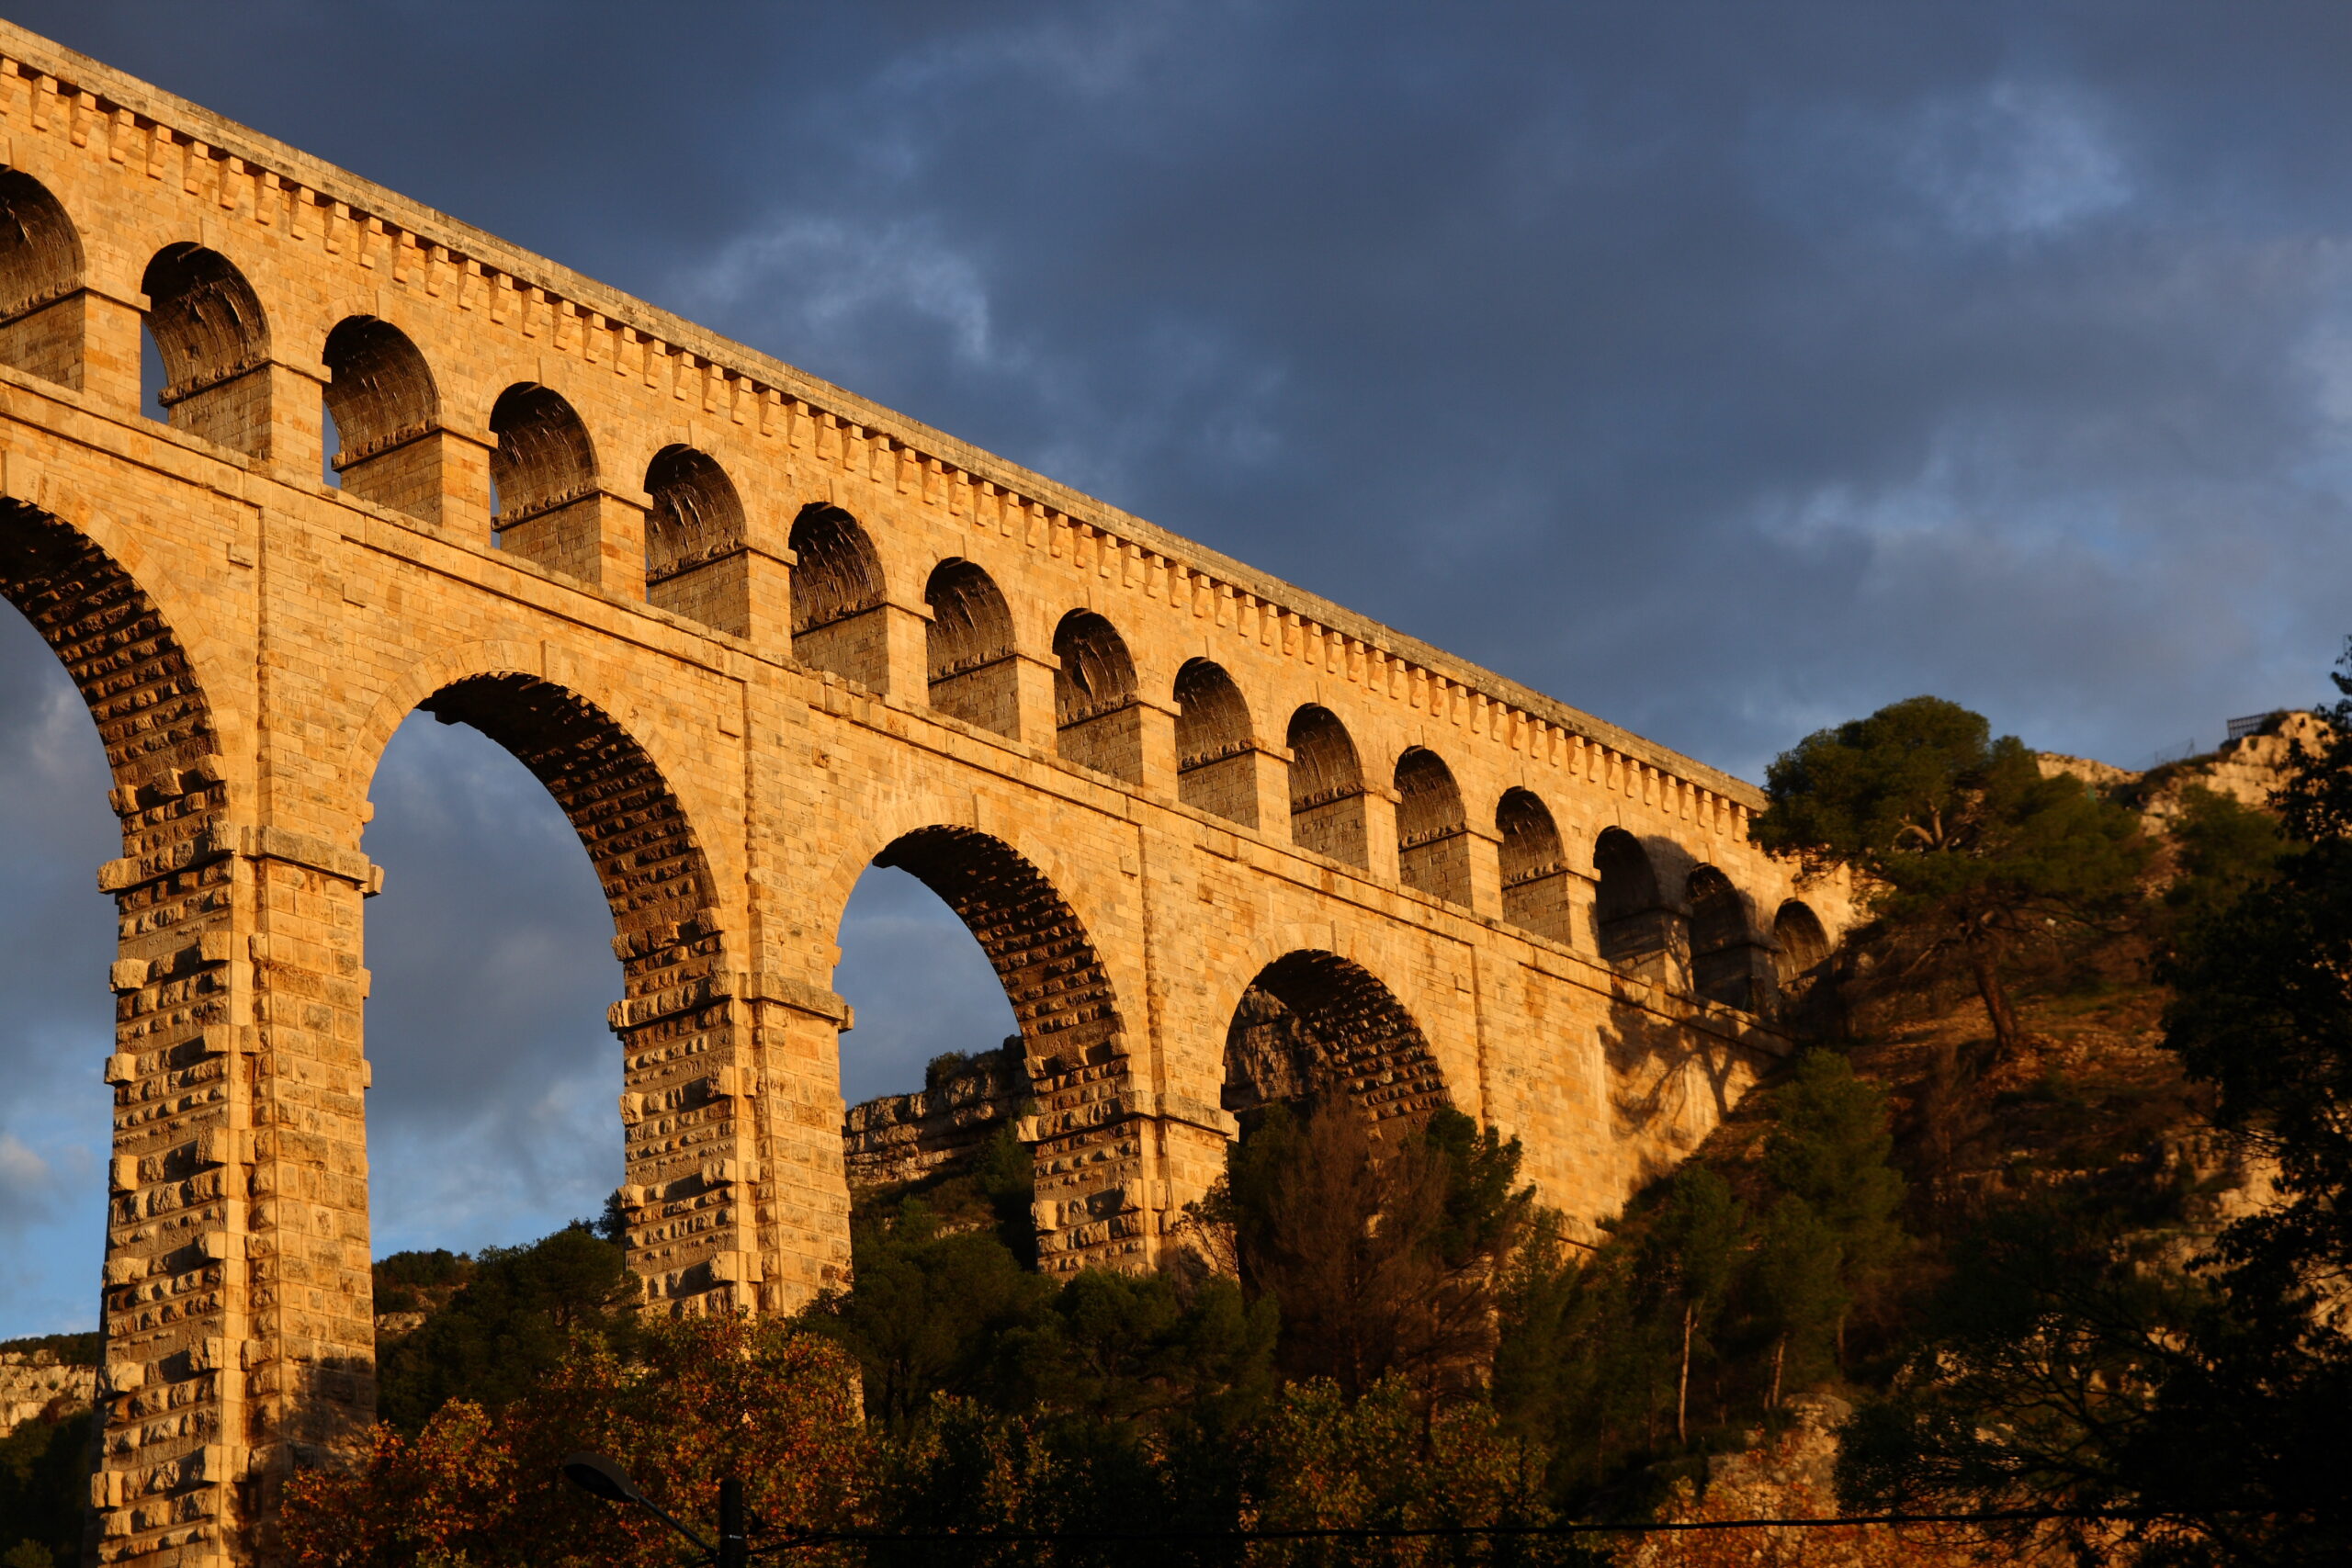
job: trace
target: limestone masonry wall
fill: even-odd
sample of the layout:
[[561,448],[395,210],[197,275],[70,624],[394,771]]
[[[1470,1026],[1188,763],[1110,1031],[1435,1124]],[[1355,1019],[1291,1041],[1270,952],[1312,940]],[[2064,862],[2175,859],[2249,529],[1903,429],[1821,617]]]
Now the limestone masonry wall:
[[[282,1478],[358,1441],[373,1409],[364,908],[382,879],[364,851],[371,776],[393,730],[420,708],[491,734],[540,777],[578,830],[613,912],[628,1258],[651,1311],[787,1310],[846,1274],[848,1165],[941,1134],[936,1106],[843,1127],[839,1055],[858,1045],[831,983],[842,905],[868,864],[902,866],[959,913],[996,967],[1019,1024],[1041,1266],[1147,1268],[1255,1105],[1301,1092],[1343,1092],[1375,1120],[1451,1103],[1521,1138],[1543,1199],[1589,1228],[1690,1148],[1789,1043],[1778,1020],[1850,918],[1843,884],[1805,885],[1748,841],[1753,787],[826,384],[10,26],[0,32],[0,591],[37,626],[79,686],[106,747],[124,840],[97,883],[117,902],[116,1037],[85,1065],[116,1096],[102,1314],[103,1461],[92,1484],[101,1561],[162,1564],[268,1562]],[[141,339],[153,342],[165,384],[141,389]]]

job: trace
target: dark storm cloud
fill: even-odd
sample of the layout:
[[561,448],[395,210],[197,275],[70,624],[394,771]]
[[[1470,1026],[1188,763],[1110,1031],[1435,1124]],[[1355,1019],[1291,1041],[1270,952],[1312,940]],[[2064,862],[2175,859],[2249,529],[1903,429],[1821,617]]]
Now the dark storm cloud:
[[[17,5],[13,17],[324,156],[1668,743],[1747,774],[1809,728],[1923,690],[1961,698],[2035,743],[2132,763],[2251,710],[2312,698],[2352,615],[2352,12],[2338,5],[1938,4],[1329,6],[1226,3],[797,6],[74,4]],[[615,986],[593,888],[541,796],[500,794],[495,772],[404,851],[389,798],[368,841],[395,877],[370,926],[379,1166],[418,1172],[417,1213],[534,1222],[597,1194],[616,1071],[596,1015]],[[842,925],[854,1074],[994,1038],[994,1012],[863,976],[931,973],[931,907],[872,891]],[[96,847],[59,859],[37,827],[11,872],[12,908],[44,909],[46,866],[79,898]],[[53,1190],[0,1145],[0,1226]],[[42,926],[16,971],[59,974],[83,952]],[[437,788],[475,764],[420,739],[413,781]],[[45,1162],[64,1146],[20,1114],[1,1123]],[[13,758],[40,717],[0,711]],[[17,818],[66,808],[28,783]],[[543,1127],[505,1153],[485,1128]],[[492,920],[501,888],[534,891]]]
[[842,1092],[850,1103],[921,1088],[927,1062],[944,1052],[984,1053],[1018,1031],[1012,1012],[980,948],[947,907],[912,876],[896,869],[875,867],[863,875],[842,917],[840,944],[843,953],[832,984],[855,1008],[854,1027],[842,1037]]
[[379,1252],[424,1244],[466,1247],[526,1239],[595,1212],[621,1178],[618,1049],[605,1024],[605,1006],[621,996],[622,974],[610,948],[613,923],[589,859],[556,803],[520,764],[479,732],[415,716],[393,737],[370,789],[376,811],[363,847],[386,874],[385,891],[367,906],[366,944],[372,983],[367,1022],[371,1201]]
[[96,893],[93,869],[121,851],[107,795],[104,757],[85,712],[37,635],[12,609],[0,608],[0,1335],[85,1326],[96,1308],[105,1206],[104,1170],[110,1097],[99,1071],[112,1047],[111,1000],[106,983],[113,940],[112,906]]

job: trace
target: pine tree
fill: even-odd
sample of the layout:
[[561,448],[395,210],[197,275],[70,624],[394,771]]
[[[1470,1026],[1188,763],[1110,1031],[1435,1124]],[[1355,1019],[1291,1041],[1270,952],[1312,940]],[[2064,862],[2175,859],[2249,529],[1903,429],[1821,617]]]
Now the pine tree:
[[1749,1262],[1749,1292],[1760,1325],[1771,1340],[1768,1411],[1780,1408],[1792,1351],[1798,1380],[1806,1379],[1817,1369],[1853,1302],[1845,1281],[1845,1255],[1838,1235],[1804,1199],[1791,1194],[1781,1197],[1769,1212]]
[[1810,874],[1843,863],[1860,872],[1873,918],[1915,969],[1950,956],[1965,965],[1986,1011],[1997,1060],[2016,1054],[2024,1039],[2003,971],[2018,953],[2064,931],[2116,919],[2132,905],[2150,851],[2133,815],[2068,775],[2043,778],[2032,753],[2013,736],[1994,739],[1984,717],[1944,699],[1920,695],[1814,735],[1774,761],[1768,772],[1769,809],[1753,822],[1751,835],[1765,850],[1798,856]]
[[[1894,1146],[1885,1098],[1876,1087],[1857,1077],[1844,1055],[1818,1048],[1800,1056],[1793,1077],[1777,1094],[1777,1119],[1763,1153],[1766,1174],[1780,1191],[1801,1201],[1837,1249],[1838,1287],[1844,1298],[1834,1319],[1836,1338],[1842,1353],[1845,1321],[1854,1298],[1868,1292],[1900,1255],[1907,1242],[1899,1218],[1905,1188],[1892,1163]],[[1799,1220],[1792,1213],[1783,1221],[1786,1243],[1798,1246]]]
[[1681,1167],[1668,1183],[1666,1197],[1649,1236],[1650,1272],[1668,1307],[1679,1315],[1679,1360],[1676,1394],[1677,1442],[1689,1442],[1688,1394],[1694,1353],[1702,1347],[1732,1282],[1744,1215],[1724,1179],[1704,1166],[1692,1161]]

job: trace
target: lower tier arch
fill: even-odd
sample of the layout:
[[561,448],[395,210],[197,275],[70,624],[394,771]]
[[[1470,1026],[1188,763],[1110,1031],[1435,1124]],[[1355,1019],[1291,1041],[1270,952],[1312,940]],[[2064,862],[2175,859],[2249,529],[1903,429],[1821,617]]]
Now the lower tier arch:
[[1101,954],[1072,908],[1037,866],[1001,840],[967,827],[933,826],[903,834],[876,855],[873,863],[909,872],[948,905],[979,942],[1012,1004],[1024,1051],[1035,1110],[1021,1122],[1021,1136],[1034,1148],[1038,1262],[1051,1272],[1095,1264],[1139,1265],[1149,1250],[1144,1187],[1144,1134],[1136,1110],[1126,1026]]
[[1270,1103],[1311,1101],[1343,1094],[1376,1124],[1400,1117],[1419,1119],[1451,1101],[1441,1070],[1419,1025],[1384,983],[1360,964],[1329,952],[1300,949],[1267,964],[1243,992],[1227,1030],[1223,1106],[1247,1130]]

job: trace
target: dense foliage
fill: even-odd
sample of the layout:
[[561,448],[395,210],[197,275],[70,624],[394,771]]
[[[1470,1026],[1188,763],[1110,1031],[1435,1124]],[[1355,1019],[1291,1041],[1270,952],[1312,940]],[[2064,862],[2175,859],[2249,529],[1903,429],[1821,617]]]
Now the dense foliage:
[[2298,753],[2280,797],[2284,839],[2210,801],[2193,802],[2176,835],[2183,875],[2166,902],[2167,1046],[2208,1097],[2210,1122],[2263,1199],[2203,1235],[2180,1225],[2183,1169],[2150,1163],[2119,1181],[2072,1180],[1993,1214],[1958,1249],[1951,1282],[1932,1302],[1920,1344],[1884,1398],[1862,1413],[1846,1450],[1845,1478],[1857,1495],[1884,1506],[2047,1508],[2116,1516],[2016,1528],[2015,1541],[2064,1549],[2078,1559],[2154,1564],[2319,1564],[2352,1561],[2352,1503],[2338,1463],[2341,1413],[2352,1404],[2352,1345],[2344,1314],[2352,1246],[2352,700],[2337,705],[2320,750]]
[[379,1312],[400,1313],[432,1303],[436,1306],[414,1331],[390,1340],[379,1352],[379,1414],[400,1430],[413,1435],[449,1399],[458,1397],[496,1408],[525,1393],[560,1360],[573,1334],[583,1334],[610,1345],[624,1345],[634,1329],[635,1282],[628,1276],[622,1247],[583,1224],[574,1224],[526,1247],[489,1248],[468,1258],[443,1252],[394,1254],[375,1266]]
[[91,1449],[91,1416],[87,1408],[74,1412],[52,1407],[0,1438],[0,1568],[65,1568],[79,1562]]
[[[1453,1111],[1374,1127],[1350,1106],[1268,1107],[1151,1274],[1035,1271],[1028,1151],[1005,1134],[958,1172],[861,1200],[853,1215],[854,1282],[788,1322],[641,1322],[607,1222],[473,1258],[405,1253],[378,1266],[380,1307],[416,1315],[383,1345],[384,1424],[358,1470],[300,1478],[284,1517],[291,1561],[318,1566],[677,1562],[659,1526],[556,1483],[556,1457],[582,1447],[616,1455],[664,1506],[705,1523],[723,1473],[745,1477],[766,1546],[806,1529],[851,1538],[790,1549],[795,1561],[1088,1564],[1625,1562],[1650,1567],[2091,1561],[2160,1568],[2352,1561],[2333,1424],[2352,1402],[2345,1305],[2352,1238],[2352,682],[2323,750],[2300,759],[2277,814],[2181,789],[2160,827],[2064,778],[1955,705],[1922,698],[1811,738],[1774,767],[1769,844],[1861,868],[1874,919],[1828,983],[1838,1037],[1804,1043],[1700,1149],[1593,1233],[1536,1206],[1516,1144]],[[1839,1506],[1898,1511],[2013,1510],[2042,1517],[1963,1529],[1758,1529],[1644,1538],[1480,1536],[1479,1527],[1811,1515]],[[17,1484],[85,1438],[59,1425],[0,1446],[0,1489]],[[1976,995],[1957,1011],[1939,999],[1945,973]]]
[[2149,851],[2133,813],[2065,773],[2044,777],[2033,753],[2014,737],[1992,738],[1986,719],[1947,700],[1921,695],[1811,736],[1770,765],[1767,809],[1752,827],[1756,842],[1816,869],[1838,863],[1854,868],[1870,908],[1904,963],[1914,970],[1950,957],[1965,965],[1986,1010],[1996,1059],[2015,1056],[2023,1039],[2005,970],[2019,951],[2047,942],[2057,933],[2120,916],[2135,900]]

